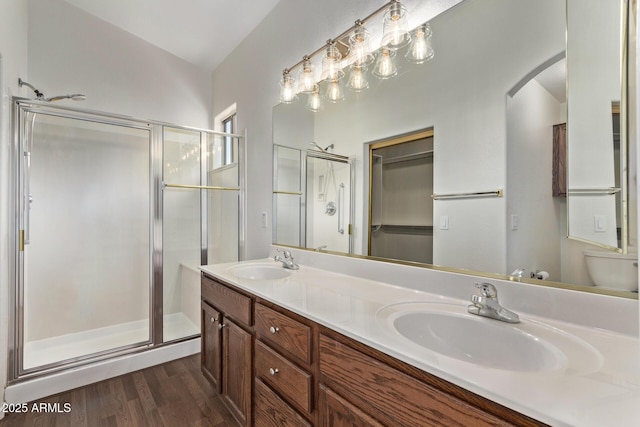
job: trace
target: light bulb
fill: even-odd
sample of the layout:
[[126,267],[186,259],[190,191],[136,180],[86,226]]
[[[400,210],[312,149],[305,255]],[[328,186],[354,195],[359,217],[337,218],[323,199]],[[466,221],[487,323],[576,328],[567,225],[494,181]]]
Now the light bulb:
[[344,75],[341,65],[342,56],[339,50],[335,45],[335,42],[329,41],[324,55],[322,59],[322,80],[334,80],[341,79]]
[[344,99],[344,91],[341,83],[339,79],[335,79],[328,82],[328,84],[324,95],[326,99],[333,103],[338,102]]
[[395,63],[395,52],[383,47],[380,51],[377,60],[373,73],[377,77],[381,79],[385,79],[393,77],[397,74],[397,69]]
[[352,90],[358,92],[362,91],[368,88],[369,84],[366,78],[366,69],[360,66],[355,65],[351,67],[351,72],[349,78],[348,87]]
[[316,84],[313,91],[308,96],[306,107],[309,110],[313,112],[317,112],[321,110],[322,106],[321,98],[320,98],[318,85]]
[[366,66],[373,62],[374,58],[370,48],[370,38],[369,33],[363,25],[361,21],[356,21],[356,26],[353,33],[349,38],[349,60],[353,65],[362,66]]
[[302,67],[298,75],[299,86],[298,87],[298,92],[305,93],[312,93],[314,89],[316,83],[315,78],[314,68],[308,56],[303,57],[303,62]]
[[403,4],[396,0],[394,3],[390,5],[384,15],[383,22],[383,30],[382,45],[392,49],[398,49],[407,45],[410,41],[411,37],[407,27],[407,11]]
[[282,79],[280,82],[281,89],[280,94],[280,101],[285,104],[292,103],[297,99],[297,95],[295,89],[295,79],[290,75],[288,70],[284,70]]
[[405,56],[408,61],[418,64],[421,64],[433,58],[434,52],[431,43],[431,30],[429,24],[423,24],[416,29],[409,48]]

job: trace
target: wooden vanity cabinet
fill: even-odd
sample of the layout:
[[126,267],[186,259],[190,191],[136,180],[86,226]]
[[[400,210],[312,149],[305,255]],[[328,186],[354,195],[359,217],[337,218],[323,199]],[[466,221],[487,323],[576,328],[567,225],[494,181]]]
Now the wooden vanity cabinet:
[[310,426],[334,427],[429,426],[544,426],[539,422],[484,398],[270,302],[203,275],[202,282],[202,373],[220,392],[224,402],[242,426],[269,427]]
[[[315,417],[314,392],[315,387],[313,370],[312,347],[314,329],[310,321],[266,302],[261,301],[255,303],[255,387],[256,391],[255,412],[255,425],[277,427],[284,425],[313,425],[312,421]],[[272,405],[278,405],[279,417],[274,417]]]
[[201,367],[204,376],[216,387],[227,407],[240,425],[248,427],[252,425],[252,356],[253,336],[251,332],[252,320],[252,298],[226,285],[203,276],[201,283],[202,311],[201,324],[202,328]]

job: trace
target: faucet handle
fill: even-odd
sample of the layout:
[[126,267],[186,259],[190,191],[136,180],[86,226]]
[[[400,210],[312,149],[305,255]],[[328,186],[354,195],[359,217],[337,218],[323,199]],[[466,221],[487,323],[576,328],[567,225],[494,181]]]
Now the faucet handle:
[[293,258],[290,251],[282,249],[276,249],[276,252],[281,253],[282,253],[285,259],[293,259]]
[[479,289],[483,297],[495,299],[498,295],[497,290],[493,284],[488,283],[484,282],[485,283],[480,283],[476,282],[475,287]]

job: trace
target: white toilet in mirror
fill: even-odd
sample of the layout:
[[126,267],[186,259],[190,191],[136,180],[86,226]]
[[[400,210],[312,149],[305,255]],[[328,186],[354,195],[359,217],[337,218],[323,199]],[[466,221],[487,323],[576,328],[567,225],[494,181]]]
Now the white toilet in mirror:
[[592,251],[584,251],[585,261],[589,275],[596,286],[604,288],[625,291],[638,291],[638,253],[633,253],[623,254],[611,251],[602,251],[594,250]]

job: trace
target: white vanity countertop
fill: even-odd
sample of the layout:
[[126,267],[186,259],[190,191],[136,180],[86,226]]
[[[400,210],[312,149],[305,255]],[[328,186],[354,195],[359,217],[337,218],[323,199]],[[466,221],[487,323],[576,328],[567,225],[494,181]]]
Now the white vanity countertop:
[[[554,426],[623,426],[640,425],[640,350],[638,337],[528,314],[520,312],[520,328],[539,327],[557,334],[569,334],[571,344],[563,349],[569,358],[565,367],[541,372],[520,372],[487,367],[444,356],[423,348],[402,336],[390,326],[394,308],[406,303],[453,304],[448,306],[465,313],[470,301],[333,272],[303,265],[284,279],[270,280],[255,280],[238,277],[234,272],[234,266],[255,264],[280,265],[272,260],[255,260],[236,263],[217,264],[200,267],[202,271],[310,319],[412,365],[517,411]],[[509,324],[500,321],[498,327],[510,328]],[[501,300],[504,307],[512,308]],[[486,322],[499,322],[487,318]]]

